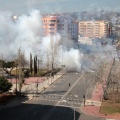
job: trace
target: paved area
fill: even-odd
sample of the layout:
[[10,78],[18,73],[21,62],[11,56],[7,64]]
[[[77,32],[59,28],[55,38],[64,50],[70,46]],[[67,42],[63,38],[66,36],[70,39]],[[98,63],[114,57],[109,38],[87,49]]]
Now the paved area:
[[85,106],[82,107],[82,111],[86,114],[96,116],[103,117],[107,119],[120,120],[120,115],[115,115],[117,116],[113,115],[108,115],[100,114],[99,112],[101,104],[101,95],[104,93],[101,92],[102,88],[102,85],[98,84],[97,84],[92,96],[93,97],[89,100],[86,100],[86,102]]
[[104,120],[106,119],[95,116],[89,116],[81,112],[81,106],[83,106],[83,96],[86,92],[86,98],[89,99],[91,98],[91,94],[95,86],[96,82],[91,78],[89,80],[84,78],[87,76],[83,73],[79,73],[71,72],[63,75],[60,79],[56,81],[51,85],[46,88],[48,89],[46,89],[32,99],[26,103],[24,105],[24,103],[19,106],[3,109],[1,110],[0,115],[3,120],[10,120],[8,119],[17,120],[27,120],[25,119],[34,120]]
[[[35,92],[35,95],[37,91],[38,93],[45,89],[50,85],[52,84],[60,77],[65,73],[61,71],[62,72],[60,72],[55,75],[51,77],[33,77],[25,78],[25,82],[22,86],[21,92],[31,94],[29,93],[34,94]],[[11,92],[13,92],[16,87],[16,79],[15,78],[13,79],[8,79],[13,85],[10,91]],[[19,82],[17,78],[17,89],[19,89],[19,83],[18,85]]]
[[[64,75],[64,71],[63,73],[62,71],[58,73],[53,77],[46,78],[44,77],[31,77],[26,79],[25,82],[25,83],[22,88],[22,93],[27,93],[27,96],[25,97],[20,97],[22,98],[18,97],[20,96],[16,97],[10,101],[5,105],[0,105],[0,110],[3,108],[11,107],[20,105],[21,103],[25,103],[31,100],[36,95],[36,84],[38,81],[38,90],[37,92],[40,93],[52,84],[57,80],[63,75]],[[10,79],[9,81],[13,83],[13,86],[10,92],[14,92],[13,91],[16,87],[16,79]],[[17,86],[18,88],[18,83]]]
[[[101,105],[102,101],[103,97],[102,99],[103,93],[103,88],[101,82],[98,82],[96,85],[96,86],[91,97],[91,99],[87,99],[85,103],[85,107],[84,105],[81,109],[84,113],[88,115],[97,116],[102,117],[107,119],[105,120],[120,120],[120,115],[108,115],[100,114],[99,112]],[[106,77],[104,77],[103,82],[105,85],[106,81]],[[110,71],[106,71],[108,72]],[[109,73],[105,73],[107,74]]]

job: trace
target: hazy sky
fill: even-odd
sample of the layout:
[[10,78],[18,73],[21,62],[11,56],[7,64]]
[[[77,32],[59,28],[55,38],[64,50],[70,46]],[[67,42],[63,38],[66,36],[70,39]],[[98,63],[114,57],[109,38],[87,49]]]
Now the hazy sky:
[[42,12],[48,12],[46,13],[51,12],[77,12],[89,10],[93,10],[94,8],[98,8],[98,10],[104,9],[107,10],[111,10],[120,11],[120,0],[0,0],[0,11],[10,11],[16,14],[27,12],[31,9],[38,9]]

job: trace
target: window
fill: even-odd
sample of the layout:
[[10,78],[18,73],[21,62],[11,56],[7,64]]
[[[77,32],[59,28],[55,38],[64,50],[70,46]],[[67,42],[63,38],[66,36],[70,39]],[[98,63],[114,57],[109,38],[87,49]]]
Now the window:
[[49,24],[49,26],[54,26],[54,24]]
[[54,28],[49,28],[50,30],[54,30]]
[[50,20],[50,22],[56,22],[56,20]]
[[59,21],[61,20],[57,20],[57,23],[61,22]]
[[54,34],[54,32],[50,32],[50,34]]

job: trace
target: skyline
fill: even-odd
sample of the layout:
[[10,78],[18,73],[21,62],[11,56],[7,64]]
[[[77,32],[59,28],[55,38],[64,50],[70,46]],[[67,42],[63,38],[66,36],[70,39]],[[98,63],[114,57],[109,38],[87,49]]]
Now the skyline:
[[91,11],[95,9],[100,10],[120,11],[120,0],[99,0],[101,1],[97,0],[43,0],[30,0],[32,1],[26,0],[27,1],[21,0],[0,0],[0,12],[11,12],[15,14],[21,14],[26,13],[30,11],[32,10],[30,9],[36,9],[41,11],[41,13],[46,13],[63,12],[78,12],[87,11]]

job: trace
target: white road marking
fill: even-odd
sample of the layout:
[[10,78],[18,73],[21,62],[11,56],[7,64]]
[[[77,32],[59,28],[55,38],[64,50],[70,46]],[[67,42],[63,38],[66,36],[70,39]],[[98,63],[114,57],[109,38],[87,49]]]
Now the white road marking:
[[[66,107],[70,107],[72,106],[62,105],[56,105],[59,106]],[[79,109],[81,107],[73,107]]]
[[37,111],[32,114],[34,115],[38,112]]
[[105,119],[108,120],[117,120],[115,119]]
[[[61,96],[61,101],[66,97],[64,96],[68,96],[67,95],[73,88],[83,76],[85,74],[82,74],[78,79],[71,87],[63,96],[62,98]],[[58,102],[55,104],[58,105],[60,103]]]

